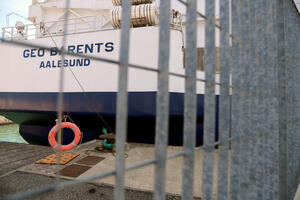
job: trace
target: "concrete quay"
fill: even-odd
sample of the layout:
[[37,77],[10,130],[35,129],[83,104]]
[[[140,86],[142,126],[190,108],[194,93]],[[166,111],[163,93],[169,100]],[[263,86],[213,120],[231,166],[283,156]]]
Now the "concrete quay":
[[[79,153],[80,155],[65,165],[35,164],[36,161],[55,152],[51,148],[43,146],[0,142],[0,199],[6,196],[51,185],[56,183],[58,172],[73,165],[77,165],[84,158],[92,156],[103,158],[100,162],[88,167],[89,169],[78,176],[74,178],[69,176],[58,176],[62,182],[91,176],[110,171],[115,168],[115,155],[111,152],[95,150],[95,147],[99,146],[102,141],[96,140],[81,145],[69,152]],[[101,199],[108,200],[113,199],[114,176],[110,176],[105,178],[65,188],[57,192],[51,192],[27,198],[25,199]],[[125,177],[125,196],[126,200],[153,200],[154,165],[150,165],[145,167],[126,172]],[[166,185],[167,199],[181,199],[182,157],[167,160],[167,169]],[[129,144],[126,153],[126,166],[130,166],[154,158],[154,145],[138,144]],[[202,158],[203,152],[200,151],[195,154],[195,194],[194,192],[195,199],[199,200],[201,195],[201,172]],[[172,154],[181,151],[183,147],[168,147],[168,154]],[[85,164],[79,164],[84,167],[89,166]]]
[[[34,145],[4,142],[0,142],[0,199],[7,196],[52,185],[57,183],[57,177],[63,182],[96,175],[111,171],[115,168],[115,157],[112,152],[102,151],[97,151],[95,148],[101,145],[101,141],[96,140],[81,145],[70,152],[81,154],[65,165],[35,164],[35,161],[54,153],[51,147]],[[90,182],[80,184],[65,188],[59,191],[45,193],[38,195],[29,197],[24,199],[43,199],[50,200],[54,199],[71,200],[84,199],[91,200],[95,199],[108,200],[113,199],[113,192],[115,181],[114,175],[101,179],[97,179]],[[154,165],[149,165],[144,167],[125,172],[125,200],[153,200],[154,176]],[[178,157],[167,161],[166,172],[166,191],[168,200],[177,200],[181,199],[182,177],[182,157]],[[126,167],[131,166],[154,158],[154,146],[143,144],[129,144],[126,150]],[[201,200],[202,177],[203,151],[196,151],[195,158],[194,192],[195,200]],[[58,176],[58,172],[72,166],[73,165],[78,165],[89,168],[76,177],[72,177],[63,175]],[[80,161],[88,157],[102,158],[100,162],[91,165],[87,163],[80,163]],[[178,147],[168,146],[168,154],[173,154],[182,150],[182,147]],[[300,200],[300,184],[298,190],[293,200]],[[216,168],[214,168],[214,182],[216,182],[217,175]],[[214,199],[216,199],[216,186],[213,186]],[[214,156],[216,164],[217,164],[217,156]]]
[[2,116],[0,116],[0,125],[12,124],[13,122],[9,120]]

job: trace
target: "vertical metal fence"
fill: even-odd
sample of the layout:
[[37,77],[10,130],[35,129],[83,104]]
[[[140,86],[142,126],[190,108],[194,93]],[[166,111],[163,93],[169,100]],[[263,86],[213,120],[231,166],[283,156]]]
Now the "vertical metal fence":
[[[61,49],[62,55],[70,55],[84,57],[100,61],[114,63],[119,65],[119,87],[117,99],[116,131],[117,135],[116,158],[116,165],[114,170],[93,176],[60,183],[40,189],[5,197],[3,199],[19,199],[46,192],[60,190],[66,187],[113,175],[116,177],[114,200],[124,200],[124,171],[132,170],[155,163],[155,174],[154,199],[166,199],[165,189],[166,167],[167,160],[183,156],[182,199],[189,200],[194,198],[194,170],[195,151],[204,150],[203,160],[202,188],[195,188],[202,191],[202,199],[231,199],[235,200],[246,199],[292,199],[295,192],[300,175],[299,169],[300,165],[300,92],[299,39],[300,32],[299,17],[296,12],[292,14],[292,1],[274,0],[219,0],[220,24],[215,23],[215,1],[205,0],[205,14],[197,11],[197,0],[177,0],[186,6],[186,70],[184,75],[169,72],[170,24],[170,0],[160,0],[159,54],[158,69],[135,65],[129,63],[130,16],[131,0],[123,0],[120,60],[116,61],[91,56],[74,54]],[[125,168],[125,146],[127,131],[127,107],[128,103],[127,86],[128,71],[130,67],[158,72],[158,84],[156,108],[156,129],[155,159]],[[177,76],[185,79],[184,128],[184,144],[183,151],[176,154],[167,155],[167,150],[169,115],[169,76]],[[196,148],[196,107],[197,101],[196,86],[198,81],[205,82],[204,115],[204,144]],[[198,79],[196,75],[197,69],[197,29],[196,20],[199,16],[205,20],[205,80]],[[0,40],[7,44],[37,47],[36,45],[17,41]],[[220,59],[220,82],[216,81],[216,59]],[[216,57],[216,40],[220,40],[220,56]],[[219,124],[216,120],[216,110],[218,102]],[[220,38],[215,37],[216,30],[220,30]],[[218,141],[214,140],[218,125]],[[41,47],[49,51],[51,47]],[[59,96],[63,102],[62,91]],[[62,112],[61,105],[57,113]],[[218,86],[220,93],[215,92]]]

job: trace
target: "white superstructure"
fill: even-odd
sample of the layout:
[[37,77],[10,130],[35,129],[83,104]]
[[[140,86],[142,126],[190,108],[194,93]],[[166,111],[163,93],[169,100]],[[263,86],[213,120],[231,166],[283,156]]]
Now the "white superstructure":
[[[66,70],[64,92],[82,92],[73,75],[81,82],[86,92],[94,92],[117,91],[118,66],[114,64],[88,59],[67,56],[64,61],[54,50],[62,47],[62,35],[68,35],[66,47],[69,51],[86,55],[91,55],[114,60],[119,60],[120,27],[121,17],[120,0],[85,0],[84,4],[81,0],[70,0],[69,9],[65,9],[65,0],[46,0],[42,1],[34,0],[29,10],[29,19],[34,23],[30,25],[23,25],[21,35],[15,27],[4,29],[7,33],[12,30],[11,38],[40,45],[53,47],[53,51],[46,51],[42,49],[29,48],[0,44],[0,55],[6,55],[6,67],[0,67],[0,73],[8,75],[2,79],[6,84],[0,84],[0,91],[31,92],[58,92],[58,75],[60,66],[71,66],[75,62],[74,66],[70,67],[73,72]],[[130,63],[153,68],[157,68],[158,58],[158,11],[157,2],[150,0],[135,0],[131,10],[132,27],[140,27],[131,29],[130,50]],[[172,13],[170,57],[170,71],[179,74],[185,74],[183,53],[184,41],[184,16],[173,10]],[[157,73],[131,68],[129,74],[129,91],[157,91]],[[184,78],[170,76],[170,92],[184,92]],[[198,25],[198,47],[204,47],[204,21],[199,18]],[[198,82],[197,89],[198,93],[204,93],[204,82]],[[200,71],[196,73],[200,79],[204,79],[204,73]],[[68,14],[67,29],[64,31],[65,18]],[[14,77],[21,81],[16,82],[9,77]]]

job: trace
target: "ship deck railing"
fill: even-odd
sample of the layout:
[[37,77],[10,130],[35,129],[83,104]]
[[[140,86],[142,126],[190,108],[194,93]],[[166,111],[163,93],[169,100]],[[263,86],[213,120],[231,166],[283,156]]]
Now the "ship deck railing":
[[[15,26],[2,27],[2,39],[10,40],[14,39],[21,40],[29,40],[48,37],[74,34],[92,32],[107,30],[111,30],[115,29],[110,25],[110,20],[103,16],[83,16],[85,17],[80,17],[68,19],[66,24],[68,28],[67,32],[65,33],[63,28],[66,20],[65,19],[49,21],[37,23],[28,24],[24,24],[22,31],[18,31],[18,28]],[[181,22],[177,21],[171,21],[171,29],[182,31]]]
[[[63,30],[64,25],[66,20],[62,18],[61,20],[49,21],[37,23],[25,24],[22,32],[18,32],[17,27],[13,26],[6,27],[2,28],[2,38],[7,39],[33,39],[52,36],[62,35],[66,34]],[[71,34],[86,32],[99,31],[104,29],[105,23],[109,23],[109,19],[104,19],[103,16],[86,16],[82,17],[72,18],[67,21],[68,30],[67,34]]]

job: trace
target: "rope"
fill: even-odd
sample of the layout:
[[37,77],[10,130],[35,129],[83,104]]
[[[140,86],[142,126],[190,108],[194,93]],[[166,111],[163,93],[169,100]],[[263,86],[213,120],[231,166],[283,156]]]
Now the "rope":
[[[78,149],[79,145],[83,144],[82,143],[83,137],[84,135],[82,131],[81,133],[81,138],[79,144],[74,148],[77,149]],[[68,112],[66,116],[65,114],[65,118],[67,118],[74,124],[76,124],[71,118],[69,115],[69,114]]]
[[71,118],[69,115],[69,113],[66,115],[69,120],[73,123],[75,124],[75,123]]
[[[81,89],[85,97],[87,98],[88,102],[90,102],[90,99],[86,93],[86,92],[83,86],[80,82],[78,78],[76,76],[72,69],[70,67],[66,67],[69,69],[77,83]],[[103,123],[106,128],[112,133],[113,133],[113,130],[112,129],[104,119],[99,112],[95,109],[93,109],[97,112],[96,113],[100,119]],[[53,38],[51,33],[46,29],[45,29],[50,36],[50,37],[57,49],[58,49],[58,45],[57,44]],[[73,120],[72,121],[70,117],[68,118],[75,124]],[[89,106],[93,105],[89,103],[88,103]],[[91,110],[94,110],[92,109],[94,108],[90,107]]]

